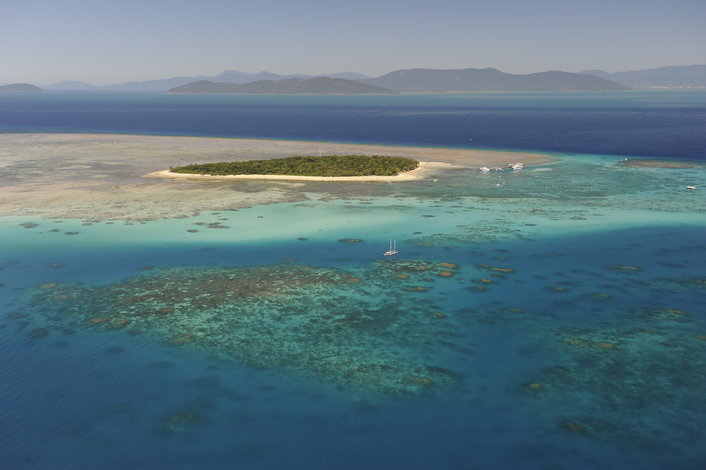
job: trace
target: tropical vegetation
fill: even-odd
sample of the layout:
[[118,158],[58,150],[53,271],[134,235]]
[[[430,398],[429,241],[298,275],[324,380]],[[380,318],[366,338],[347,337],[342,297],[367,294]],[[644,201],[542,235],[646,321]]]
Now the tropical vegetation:
[[295,156],[276,159],[193,164],[169,169],[177,173],[219,175],[281,175],[334,177],[339,176],[392,176],[418,168],[419,162],[410,158],[382,156],[350,155],[327,155],[318,157],[312,156]]

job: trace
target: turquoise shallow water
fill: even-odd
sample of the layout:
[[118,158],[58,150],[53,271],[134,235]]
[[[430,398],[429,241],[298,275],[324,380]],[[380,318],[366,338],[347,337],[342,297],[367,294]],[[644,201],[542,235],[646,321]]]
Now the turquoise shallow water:
[[[307,200],[139,223],[8,217],[0,218],[1,402],[3,457],[9,468],[556,468],[699,468],[705,459],[706,311],[704,191],[687,191],[686,186],[706,187],[704,168],[673,169],[622,167],[618,157],[584,155],[545,166],[487,174],[461,169],[440,173],[439,178],[399,184],[329,185],[309,183],[301,188]],[[393,238],[401,254],[391,260],[381,255]]]

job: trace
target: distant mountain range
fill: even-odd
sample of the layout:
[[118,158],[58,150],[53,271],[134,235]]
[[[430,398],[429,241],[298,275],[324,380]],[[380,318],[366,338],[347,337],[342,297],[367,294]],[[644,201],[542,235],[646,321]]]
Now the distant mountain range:
[[[236,83],[240,84],[249,83],[261,80],[276,80],[298,78],[313,78],[313,75],[281,75],[268,72],[251,73],[229,70],[213,76],[184,76],[138,82],[136,81],[108,85],[99,87],[79,81],[68,81],[51,84],[44,87],[49,90],[72,90],[143,91],[167,91],[175,87],[203,80],[221,83]],[[343,72],[325,75],[324,76],[332,78],[340,78],[352,80],[363,80],[370,77],[354,72]]]
[[608,73],[600,70],[589,70],[582,73],[591,75],[615,81],[632,88],[706,88],[706,65],[691,65],[689,66],[674,66],[643,70],[612,73]]
[[346,79],[325,77],[317,77],[313,78],[293,78],[277,80],[260,80],[243,84],[216,82],[203,80],[176,87],[167,91],[170,93],[195,93],[266,94],[393,94],[399,92],[389,89],[374,85]]
[[553,71],[526,75],[515,75],[502,72],[495,69],[463,69],[459,70],[414,69],[395,71],[378,78],[356,81],[337,78],[321,77],[305,79],[295,78],[272,80],[260,80],[244,84],[240,84],[205,81],[199,81],[173,88],[169,91],[173,93],[300,93],[345,94],[415,92],[484,91],[608,91],[625,90],[629,88],[612,81],[589,75]]
[[365,80],[369,83],[401,91],[417,92],[478,91],[612,91],[629,89],[619,83],[590,75],[553,71],[523,75],[505,73],[493,68],[479,69],[463,69],[440,70],[434,69],[416,69],[395,71],[378,78]]
[[20,83],[16,84],[11,84],[3,86],[0,86],[0,92],[39,92],[43,91],[42,89],[33,85],[26,83]]
[[[553,71],[522,75],[505,73],[493,68],[477,69],[453,69],[449,70],[427,69],[398,70],[376,78],[371,78],[359,73],[347,72],[324,75],[325,77],[349,80],[399,91],[426,92],[469,91],[604,91],[631,88],[679,88],[706,87],[706,65],[676,66],[645,70],[611,73],[598,70],[585,71],[579,74]],[[229,70],[213,76],[184,76],[155,80],[114,84],[100,87],[77,81],[60,82],[43,87],[49,90],[86,90],[167,91],[180,86],[199,81],[240,84],[267,81],[315,78],[310,75],[281,75],[268,72],[250,73]]]

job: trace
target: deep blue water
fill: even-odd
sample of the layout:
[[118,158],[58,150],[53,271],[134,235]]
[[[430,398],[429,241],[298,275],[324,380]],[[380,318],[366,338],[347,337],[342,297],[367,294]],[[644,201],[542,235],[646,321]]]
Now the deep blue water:
[[39,94],[0,94],[0,132],[84,132],[267,138],[472,148],[505,149],[696,159],[706,159],[706,91],[650,91],[611,93],[566,93],[452,94],[377,96],[325,96],[173,95],[154,93],[98,93],[50,92]]

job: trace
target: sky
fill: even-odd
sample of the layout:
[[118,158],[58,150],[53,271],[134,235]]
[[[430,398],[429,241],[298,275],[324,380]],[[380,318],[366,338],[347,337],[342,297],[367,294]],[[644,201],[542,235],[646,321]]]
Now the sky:
[[573,73],[593,68],[613,72],[677,65],[706,64],[706,0],[237,0],[0,0],[0,83],[29,82],[40,86],[66,80],[79,80],[98,85],[182,76],[214,75],[225,70],[287,74],[321,74],[351,71],[377,76],[403,68],[496,68],[509,73],[530,73],[556,69]]

